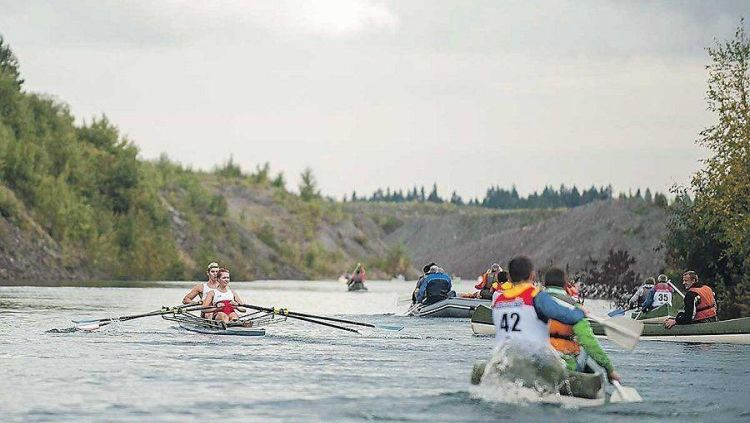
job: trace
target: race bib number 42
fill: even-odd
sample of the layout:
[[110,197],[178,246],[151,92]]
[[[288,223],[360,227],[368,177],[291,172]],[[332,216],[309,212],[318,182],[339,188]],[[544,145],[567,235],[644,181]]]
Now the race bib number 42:
[[519,328],[520,316],[518,313],[512,312],[514,313],[503,313],[500,320],[499,328],[507,332],[519,332],[522,330]]

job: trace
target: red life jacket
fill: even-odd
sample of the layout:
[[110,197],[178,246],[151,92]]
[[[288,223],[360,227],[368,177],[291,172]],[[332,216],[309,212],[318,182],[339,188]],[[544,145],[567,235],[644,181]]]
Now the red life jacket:
[[714,294],[710,287],[706,285],[703,285],[699,287],[692,287],[688,290],[697,294],[701,298],[696,307],[693,320],[697,321],[717,316],[717,312]]

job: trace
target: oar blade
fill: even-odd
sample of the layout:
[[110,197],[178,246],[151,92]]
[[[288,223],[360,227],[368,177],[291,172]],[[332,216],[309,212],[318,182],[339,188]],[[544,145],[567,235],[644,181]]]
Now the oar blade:
[[404,329],[404,327],[403,326],[391,325],[376,325],[375,328],[391,331],[400,331]]
[[639,341],[643,328],[643,322],[634,320],[626,317],[619,317],[621,318],[605,319],[598,321],[604,328],[607,338],[614,343],[626,349],[633,350]]
[[85,324],[97,322],[98,322],[104,319],[98,318],[88,318],[81,317],[71,320],[73,323],[78,324]]
[[76,329],[80,331],[90,331],[88,332],[94,331],[98,329],[102,326],[99,322],[95,322],[91,323],[87,323],[81,324],[76,325]]

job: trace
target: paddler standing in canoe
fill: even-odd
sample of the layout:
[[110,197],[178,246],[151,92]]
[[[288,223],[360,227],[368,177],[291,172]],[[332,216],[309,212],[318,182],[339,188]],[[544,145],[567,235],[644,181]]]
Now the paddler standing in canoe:
[[[572,326],[550,318],[549,323],[550,341],[553,348],[561,354],[569,370],[583,372],[588,357],[592,358],[596,363],[606,370],[609,380],[620,380],[608,356],[595,337],[587,319],[583,319]],[[545,275],[545,292],[549,294],[563,304],[567,304],[578,307],[577,301],[566,293],[566,288],[570,283],[564,271],[558,268],[551,268]]]
[[[217,277],[220,267],[217,262],[210,262],[207,267],[206,274],[208,278],[207,282],[197,284],[187,293],[183,299],[183,304],[189,304],[193,302],[197,296],[201,301],[205,299],[208,293],[218,287],[218,281]],[[211,319],[213,317],[213,313],[209,312],[205,312],[201,315],[207,319]]]
[[676,325],[685,325],[689,324],[713,322],[718,321],[717,310],[714,293],[709,286],[699,282],[697,273],[693,271],[686,271],[683,275],[683,284],[687,291],[684,298],[684,311],[678,313],[676,317],[667,319],[664,324],[665,328],[670,329]]
[[203,300],[203,307],[216,306],[218,309],[212,319],[217,320],[227,323],[231,321],[236,321],[239,317],[235,308],[236,304],[243,304],[242,299],[228,287],[230,280],[230,274],[228,269],[222,268],[217,271],[218,284],[217,288],[209,292]]

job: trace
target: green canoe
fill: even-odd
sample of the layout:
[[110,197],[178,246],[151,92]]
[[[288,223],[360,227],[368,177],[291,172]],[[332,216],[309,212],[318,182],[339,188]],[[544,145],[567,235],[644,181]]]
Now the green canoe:
[[[555,394],[550,394],[546,396],[549,401],[542,400],[542,402],[550,402],[574,405],[579,406],[597,406],[605,403],[606,395],[605,391],[606,381],[603,372],[588,373],[584,373],[569,371],[565,371],[565,381],[559,384],[559,395]],[[473,367],[471,377],[471,385],[480,385],[487,363],[487,361],[477,361]],[[560,375],[544,374],[540,374],[535,376],[544,379],[556,379]],[[489,385],[488,389],[496,389]]]
[[495,335],[495,329],[493,324],[491,307],[483,305],[479,305],[472,314],[471,319],[471,323],[472,331],[477,335]]
[[[750,317],[722,321],[684,325],[677,325],[669,329],[664,328],[663,323],[655,323],[645,322],[641,340],[649,340],[696,343],[719,343],[742,344],[750,344]],[[591,325],[594,335],[605,336],[603,327],[597,323],[592,321]]]

